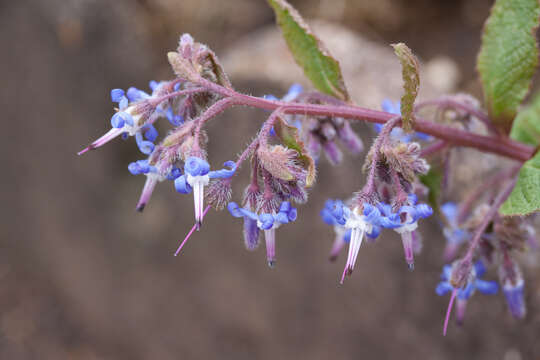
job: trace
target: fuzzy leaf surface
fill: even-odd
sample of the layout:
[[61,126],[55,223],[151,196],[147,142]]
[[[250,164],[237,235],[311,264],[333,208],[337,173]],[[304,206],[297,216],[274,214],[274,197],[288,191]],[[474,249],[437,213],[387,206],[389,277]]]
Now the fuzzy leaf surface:
[[403,85],[404,93],[401,99],[401,104],[402,126],[405,131],[408,132],[412,131],[414,118],[413,117],[413,109],[415,100],[418,94],[420,84],[419,69],[419,64],[418,60],[409,47],[403,43],[399,43],[391,45],[402,66],[402,76],[404,84]]
[[512,127],[510,135],[511,138],[517,141],[534,146],[540,145],[540,93],[535,96],[535,97],[531,104],[518,113]]
[[540,153],[537,153],[533,158],[525,162],[519,172],[516,184],[512,192],[508,198],[503,204],[500,209],[501,214],[508,216],[527,215],[540,210]]
[[540,9],[540,4],[538,0],[497,0],[492,9],[489,17],[486,22],[482,39],[482,46],[478,57],[477,66],[481,79],[485,100],[490,115],[496,126],[505,133],[509,132],[518,108],[528,92],[538,61],[538,48],[535,35],[539,23]]

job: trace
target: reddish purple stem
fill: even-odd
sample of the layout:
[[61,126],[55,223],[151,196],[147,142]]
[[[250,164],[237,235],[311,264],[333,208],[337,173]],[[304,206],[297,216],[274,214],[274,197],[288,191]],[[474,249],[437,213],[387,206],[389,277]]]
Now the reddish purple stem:
[[462,263],[472,263],[472,259],[475,251],[479,244],[482,236],[485,230],[494,217],[497,213],[499,209],[502,204],[508,197],[513,189],[515,185],[516,180],[509,181],[509,182],[502,190],[494,201],[491,207],[488,211],[484,216],[484,218],[478,228],[477,228],[473,238],[470,243],[467,252],[462,261]]
[[[242,94],[201,78],[198,83],[209,90],[226,97],[230,97],[233,104],[249,106],[267,110],[274,110],[281,108],[283,113],[341,117],[383,124],[396,116],[393,114],[381,111],[373,110],[351,105],[303,104],[269,100]],[[506,137],[482,135],[444,125],[416,117],[414,124],[414,129],[446,141],[455,145],[475,148],[484,152],[492,153],[515,159],[523,162],[531,158],[534,152],[533,147],[514,141]]]
[[454,301],[456,297],[458,290],[459,289],[454,289],[452,292],[451,296],[447,310],[443,327],[443,336],[446,336],[447,330],[448,325],[450,316]]
[[420,153],[420,157],[426,157],[434,154],[448,147],[448,142],[446,141],[441,141],[443,140],[432,143],[422,149]]
[[490,189],[501,182],[508,179],[515,174],[520,167],[520,165],[518,165],[501,171],[490,177],[483,183],[466,196],[461,205],[458,212],[457,221],[459,225],[464,222],[469,214],[471,210],[472,205],[486,192],[486,189]]
[[[187,241],[193,233],[197,228],[198,223],[195,223],[192,228],[186,236],[176,251],[174,255],[175,256],[177,256]],[[208,205],[203,213],[202,218],[205,216],[211,207],[212,206]]]

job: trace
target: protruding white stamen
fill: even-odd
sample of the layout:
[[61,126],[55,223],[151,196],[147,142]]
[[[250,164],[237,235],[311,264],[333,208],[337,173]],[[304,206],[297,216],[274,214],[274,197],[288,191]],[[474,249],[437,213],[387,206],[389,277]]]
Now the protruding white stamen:
[[194,199],[194,206],[196,225],[197,223],[199,228],[202,223],[204,203],[204,186],[208,185],[209,181],[209,175],[199,176],[192,176],[188,174],[187,181],[193,189]]
[[348,265],[351,272],[354,267],[362,241],[363,241],[364,232],[364,228],[360,228],[355,228],[352,230],[351,237],[351,241],[349,249],[349,251],[351,254],[351,259]]
[[351,273],[354,267],[363,238],[366,231],[370,231],[371,227],[365,220],[358,207],[356,207],[350,214],[347,220],[346,219],[345,227],[351,229],[351,238],[349,246],[348,258],[342,277],[341,282],[343,282],[344,277],[347,273]]

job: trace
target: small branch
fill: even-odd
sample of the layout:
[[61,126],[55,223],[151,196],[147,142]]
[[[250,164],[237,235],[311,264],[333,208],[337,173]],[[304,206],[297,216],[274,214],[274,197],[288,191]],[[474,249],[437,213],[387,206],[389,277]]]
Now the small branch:
[[251,153],[256,149],[259,144],[259,138],[255,138],[249,145],[241,154],[237,160],[236,163],[236,168],[239,168],[240,166],[246,159],[249,155]]
[[517,165],[511,167],[507,169],[502,170],[489,178],[469,193],[461,203],[462,205],[460,206],[457,218],[457,223],[459,224],[463,223],[469,214],[472,206],[485,191],[493,187],[501,182],[506,180],[515,174],[519,169],[522,165]]
[[272,128],[275,122],[283,112],[283,108],[280,107],[273,111],[263,125],[260,131],[258,136],[260,145],[262,146],[266,146],[267,145],[267,141],[270,134]]
[[150,102],[153,107],[156,107],[161,103],[172,98],[182,96],[189,95],[201,92],[203,92],[207,91],[207,89],[203,87],[196,87],[198,88],[193,88],[189,89],[181,90],[169,93],[158,98],[154,99]]
[[[306,104],[269,100],[242,94],[204,79],[200,79],[199,85],[223,96],[232,98],[232,103],[273,111],[281,107],[283,113],[341,117],[349,119],[361,120],[369,122],[383,124],[395,117],[395,114],[350,105]],[[505,137],[480,135],[467,131],[429,121],[416,117],[414,129],[446,141],[454,145],[474,148],[484,152],[497,154],[524,162],[534,154],[534,148],[530,146],[517,142]]]
[[496,198],[488,212],[484,216],[484,218],[479,226],[476,230],[474,236],[469,245],[467,252],[462,261],[464,263],[472,264],[472,260],[474,253],[480,242],[481,238],[487,227],[497,213],[499,209],[502,204],[508,197],[513,189],[515,185],[516,180],[514,179],[505,186]]
[[211,106],[202,114],[195,120],[196,124],[195,133],[194,132],[195,142],[192,151],[196,152],[200,150],[200,133],[203,125],[209,120],[221,113],[234,104],[234,98],[225,98],[216,102]]

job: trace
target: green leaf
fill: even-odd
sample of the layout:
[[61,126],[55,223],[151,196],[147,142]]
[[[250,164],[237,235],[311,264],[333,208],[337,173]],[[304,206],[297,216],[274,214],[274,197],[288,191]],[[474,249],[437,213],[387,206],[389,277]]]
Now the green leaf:
[[419,180],[429,189],[428,200],[433,209],[439,213],[441,192],[443,179],[444,178],[443,173],[442,167],[437,163],[431,165],[430,169],[427,174],[419,176]]
[[316,175],[315,163],[312,157],[308,153],[303,142],[299,139],[297,128],[288,124],[287,124],[280,116],[274,125],[274,131],[284,145],[298,152],[299,156],[298,157],[301,162],[303,167],[307,170],[306,185],[307,187],[311,187],[314,183]]
[[538,50],[535,35],[539,23],[540,9],[539,0],[497,0],[485,25],[481,50],[478,57],[477,66],[482,82],[485,99],[490,116],[498,128],[508,134],[518,108],[528,92],[538,61]]
[[419,73],[419,65],[418,60],[407,45],[403,43],[400,43],[391,45],[402,66],[403,87],[405,92],[401,99],[401,104],[402,126],[405,131],[408,132],[412,131],[413,125],[413,109],[415,100],[418,94],[420,82]]
[[540,152],[526,162],[520,170],[516,184],[508,199],[504,202],[500,209],[501,214],[507,216],[526,215],[540,210]]
[[332,57],[326,48],[322,43],[313,33],[297,11],[286,0],[267,0],[269,4],[273,9],[275,13],[277,22],[281,29],[286,42],[296,61],[303,69],[305,74],[319,91],[345,101],[349,100],[349,95],[346,88],[338,61]]
[[517,141],[534,146],[540,145],[540,93],[538,93],[530,105],[518,113],[512,127],[510,135],[511,138]]

